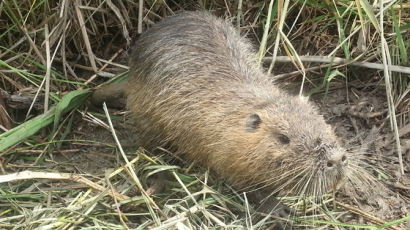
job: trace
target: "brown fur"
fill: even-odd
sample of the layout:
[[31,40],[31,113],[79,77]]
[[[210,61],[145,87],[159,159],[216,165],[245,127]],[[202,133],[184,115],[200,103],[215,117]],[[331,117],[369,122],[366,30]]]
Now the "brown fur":
[[246,188],[250,186],[265,186],[275,191],[288,191],[296,193],[322,193],[337,184],[345,173],[346,157],[345,151],[339,144],[331,128],[310,102],[304,98],[290,95],[273,85],[270,78],[257,63],[255,53],[249,42],[240,36],[229,23],[204,12],[187,12],[167,18],[156,24],[141,36],[137,42],[130,59],[131,70],[127,92],[127,106],[132,113],[138,129],[145,131],[146,143],[170,144],[187,160],[200,162],[203,166],[208,167],[240,188]]

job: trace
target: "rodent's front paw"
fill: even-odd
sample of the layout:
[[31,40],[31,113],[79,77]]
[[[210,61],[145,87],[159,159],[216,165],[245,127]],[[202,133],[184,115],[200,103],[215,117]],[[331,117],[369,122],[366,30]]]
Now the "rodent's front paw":
[[258,207],[257,211],[261,213],[265,216],[269,215],[271,217],[277,219],[274,223],[273,229],[283,230],[286,229],[291,229],[293,221],[289,218],[295,214],[295,211],[286,205],[281,202],[277,199],[273,197],[268,199],[264,202]]
[[291,208],[284,204],[276,198],[270,195],[268,196],[262,192],[251,192],[249,197],[251,201],[255,204],[255,211],[260,214],[258,218],[254,219],[254,224],[256,220],[256,222],[265,221],[269,218],[275,219],[273,229],[291,229],[293,221],[289,218],[295,214],[295,210],[291,209]]
[[271,215],[279,217],[275,223],[274,229],[282,229],[280,230],[288,229],[292,229],[292,227],[293,221],[289,218],[296,213],[295,212],[295,211],[290,208],[279,201],[277,202],[279,202],[277,206],[278,206],[272,213]]

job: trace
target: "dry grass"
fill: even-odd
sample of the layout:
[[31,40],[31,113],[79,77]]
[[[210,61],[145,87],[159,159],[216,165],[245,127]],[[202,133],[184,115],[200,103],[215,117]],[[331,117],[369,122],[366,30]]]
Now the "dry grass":
[[[252,38],[258,47],[260,60],[276,81],[298,85],[300,93],[323,97],[340,87],[358,100],[369,92],[383,96],[385,103],[382,112],[368,119],[368,123],[384,131],[378,140],[386,142],[383,155],[368,157],[376,169],[384,167],[385,171],[375,171],[381,182],[395,182],[388,196],[400,197],[401,206],[387,205],[388,201],[358,198],[346,191],[335,198],[327,194],[319,204],[315,198],[298,204],[296,197],[283,197],[284,202],[296,209],[308,210],[309,216],[300,217],[295,225],[305,229],[317,228],[326,229],[378,229],[384,227],[397,230],[406,226],[410,207],[409,187],[410,89],[409,67],[410,33],[410,5],[404,1],[377,1],[357,0],[327,1],[293,0],[274,1],[226,0],[197,1],[155,0],[140,1],[84,0],[2,0],[0,4],[0,67],[1,89],[9,95],[21,95],[31,99],[19,109],[2,94],[8,104],[0,103],[8,112],[0,111],[1,130],[0,139],[0,184],[0,229],[207,229],[212,228],[243,229],[266,229],[277,219],[254,212],[245,195],[237,192],[205,170],[176,160],[171,154],[153,155],[135,147],[123,147],[127,135],[117,133],[124,115],[120,112],[90,112],[84,101],[89,89],[127,73],[127,50],[138,33],[164,17],[182,10],[207,9],[219,16],[229,18],[245,36]],[[377,203],[389,206],[386,210],[397,209],[390,215],[381,215],[368,208]],[[159,190],[157,175],[163,173],[170,175],[165,190]],[[17,128],[10,129],[8,122]],[[378,156],[383,161],[373,161]],[[41,109],[34,102],[43,104]]]

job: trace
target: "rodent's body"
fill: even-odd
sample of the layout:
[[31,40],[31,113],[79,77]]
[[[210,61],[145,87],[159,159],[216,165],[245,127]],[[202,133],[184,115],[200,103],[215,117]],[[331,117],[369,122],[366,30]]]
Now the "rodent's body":
[[261,186],[272,187],[271,191],[284,190],[299,193],[321,193],[337,183],[343,174],[346,161],[345,150],[340,147],[331,128],[318,113],[314,106],[304,98],[290,95],[274,86],[270,78],[257,63],[256,55],[248,41],[241,37],[229,23],[203,12],[186,12],[179,15],[170,17],[156,24],[140,37],[130,59],[130,75],[127,93],[127,106],[132,113],[138,129],[143,129],[149,141],[171,144],[187,160],[196,161],[209,168],[238,187]]

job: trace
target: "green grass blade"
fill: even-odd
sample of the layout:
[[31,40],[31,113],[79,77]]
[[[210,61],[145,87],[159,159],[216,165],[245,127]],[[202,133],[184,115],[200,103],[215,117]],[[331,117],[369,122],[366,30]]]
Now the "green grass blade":
[[407,50],[402,34],[400,30],[399,20],[395,12],[395,10],[391,9],[392,16],[393,22],[393,29],[396,35],[396,39],[397,45],[399,49],[400,58],[403,63],[407,64],[409,60],[408,59],[408,55]]
[[[90,95],[91,91],[87,89],[85,90],[78,90],[71,92],[62,98],[62,100],[53,108],[48,112],[42,115],[40,115],[10,130],[0,135],[0,151],[3,151],[8,148],[28,138],[36,133],[41,129],[47,126],[53,122],[56,124],[61,117],[61,115],[75,108],[83,103],[86,98]],[[56,125],[53,126],[56,127]]]
[[265,56],[267,43],[269,33],[271,24],[273,21],[273,17],[271,16],[275,13],[273,12],[274,8],[274,2],[275,1],[271,0],[269,4],[268,14],[266,20],[264,27],[264,30],[261,42],[258,53],[258,61],[259,65],[261,63],[264,56]]
[[367,0],[360,0],[360,4],[363,9],[368,17],[371,23],[372,23],[376,30],[380,31],[380,29],[378,21],[375,14],[374,15],[374,10],[372,6],[371,6]]

